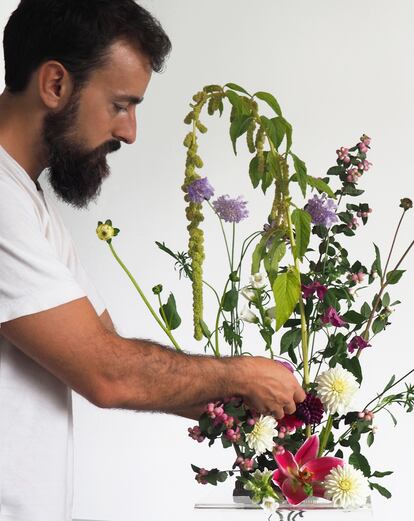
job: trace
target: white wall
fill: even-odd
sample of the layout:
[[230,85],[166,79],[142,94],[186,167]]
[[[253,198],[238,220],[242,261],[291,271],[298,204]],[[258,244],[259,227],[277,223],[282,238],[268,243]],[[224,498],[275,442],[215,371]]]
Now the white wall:
[[[237,82],[251,91],[266,90],[276,94],[287,118],[294,126],[294,151],[306,161],[311,175],[320,176],[334,163],[336,147],[354,144],[363,131],[373,137],[371,157],[374,167],[362,180],[374,212],[368,227],[360,230],[351,248],[352,255],[371,265],[374,242],[383,249],[388,248],[400,211],[398,207],[400,197],[414,195],[412,160],[414,74],[412,70],[414,4],[409,0],[359,2],[355,0],[337,1],[219,0],[147,0],[143,4],[159,17],[175,46],[165,74],[154,77],[143,105],[138,108],[139,131],[137,143],[111,157],[112,176],[105,184],[99,202],[86,212],[76,212],[60,204],[63,216],[71,228],[86,268],[99,288],[122,335],[166,341],[149,316],[107,248],[95,238],[96,220],[111,218],[122,231],[115,244],[121,256],[149,294],[152,286],[161,282],[175,293],[187,325],[176,334],[188,350],[199,351],[199,346],[191,337],[188,283],[179,281],[168,258],[155,247],[154,240],[164,240],[176,250],[187,248],[181,188],[185,152],[181,144],[186,128],[182,121],[192,94],[207,83]],[[173,417],[120,411],[102,411],[77,396],[75,402],[76,454],[75,517],[123,521],[174,519],[182,521],[193,519],[192,504],[205,490],[195,483],[189,462],[205,466],[221,465],[221,452],[199,446],[187,437],[186,430],[191,422]],[[414,262],[412,255],[403,266],[409,270],[400,286],[390,293],[404,302],[392,319],[394,325],[376,339],[374,347],[364,353],[365,377],[360,407],[383,385],[391,373],[401,374],[413,365],[412,323]],[[412,441],[412,418],[397,411],[400,422],[396,430],[387,416],[378,417],[379,430],[374,446],[367,453],[377,470],[395,469],[395,474],[383,482],[394,494],[390,501],[374,495],[377,521],[405,514],[411,491]],[[243,153],[235,161],[230,149],[226,122],[206,121],[211,130],[201,148],[207,174],[219,193],[244,194],[249,200],[252,217],[242,228],[245,233],[259,226],[267,212],[259,193],[251,193],[247,173],[247,155]],[[208,256],[205,275],[218,283],[224,253],[217,240],[216,222],[206,222]],[[395,251],[400,254],[413,236],[414,212],[409,213]],[[0,25],[4,24],[17,1],[1,0]],[[257,337],[251,334],[252,350]]]

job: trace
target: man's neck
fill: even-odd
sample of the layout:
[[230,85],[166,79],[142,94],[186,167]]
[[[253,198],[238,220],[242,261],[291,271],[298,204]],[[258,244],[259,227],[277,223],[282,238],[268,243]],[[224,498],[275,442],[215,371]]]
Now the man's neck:
[[23,95],[17,95],[11,94],[6,91],[0,95],[0,144],[6,151],[28,174],[35,183],[43,170],[46,166],[44,158],[41,135],[42,135],[42,124],[43,116],[40,110]]

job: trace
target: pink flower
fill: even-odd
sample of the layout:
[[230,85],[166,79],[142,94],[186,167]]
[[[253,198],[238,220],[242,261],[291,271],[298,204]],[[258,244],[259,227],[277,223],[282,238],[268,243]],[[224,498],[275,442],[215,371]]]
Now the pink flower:
[[326,309],[326,310],[324,314],[321,318],[322,322],[325,324],[330,323],[335,326],[337,327],[341,327],[345,325],[346,323],[332,306],[331,306]]
[[368,147],[367,146],[364,142],[360,142],[358,145],[359,151],[362,153],[366,153],[368,151]]
[[298,428],[303,426],[304,425],[304,421],[296,417],[295,414],[291,414],[293,415],[286,415],[281,419],[277,421],[277,426],[279,431],[280,429],[282,433],[289,432],[293,432]]
[[316,434],[307,439],[294,456],[290,451],[286,450],[281,454],[276,453],[274,457],[278,465],[279,469],[274,472],[272,478],[275,484],[278,485],[287,500],[290,504],[297,505],[306,499],[311,491],[311,495],[319,497],[324,497],[325,490],[322,484],[326,476],[333,468],[344,465],[343,459],[333,457],[325,457],[317,458],[319,446],[319,439]]
[[321,284],[317,281],[314,281],[312,284],[308,285],[302,285],[302,287],[303,297],[306,299],[313,295],[316,291],[317,296],[321,301],[323,300],[328,289],[327,287]]
[[350,162],[349,153],[349,149],[345,148],[346,147],[342,147],[336,151],[339,160],[343,161],[344,163],[348,163]]
[[352,353],[356,350],[361,349],[363,349],[372,345],[370,344],[364,340],[362,336],[356,335],[348,344],[348,350],[351,354]]

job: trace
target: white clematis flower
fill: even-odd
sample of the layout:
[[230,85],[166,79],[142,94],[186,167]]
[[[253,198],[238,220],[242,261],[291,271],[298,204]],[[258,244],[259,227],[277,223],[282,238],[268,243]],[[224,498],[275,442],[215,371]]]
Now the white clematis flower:
[[241,295],[249,301],[253,301],[256,297],[256,292],[248,286],[244,287],[240,290]]

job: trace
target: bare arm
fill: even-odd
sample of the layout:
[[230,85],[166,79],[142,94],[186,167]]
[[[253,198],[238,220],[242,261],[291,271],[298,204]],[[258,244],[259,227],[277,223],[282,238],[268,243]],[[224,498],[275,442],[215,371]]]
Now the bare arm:
[[185,411],[215,399],[233,395],[241,395],[259,411],[272,412],[279,417],[295,408],[294,401],[303,401],[304,395],[296,380],[286,368],[262,357],[248,357],[217,359],[210,357],[184,354],[145,340],[124,339],[104,326],[87,298],[82,298],[49,310],[16,319],[3,324],[0,332],[15,345],[66,384],[92,402],[101,407],[140,410],[155,410],[168,412]]

